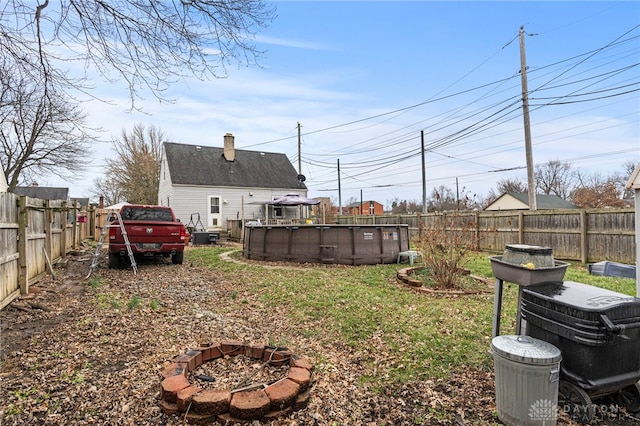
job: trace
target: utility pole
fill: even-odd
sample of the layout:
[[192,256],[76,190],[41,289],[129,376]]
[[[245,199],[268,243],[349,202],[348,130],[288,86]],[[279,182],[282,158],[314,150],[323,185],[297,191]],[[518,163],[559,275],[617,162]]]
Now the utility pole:
[[425,159],[424,136],[424,132],[425,131],[421,130],[421,147],[422,169],[422,213],[427,213],[426,198],[426,168]]
[[532,150],[528,98],[528,92],[526,70],[527,70],[526,61],[524,36],[525,34],[524,27],[521,25],[519,34],[521,66],[521,80],[522,92],[523,112],[524,126],[525,142],[526,160],[527,172],[528,190],[529,210],[533,211],[537,210],[535,189]]
[[340,163],[338,158],[337,160],[338,182],[338,186],[339,208],[339,215],[342,215],[343,213],[342,208],[341,189],[340,170]]
[[298,174],[300,175],[302,174],[301,163],[301,126],[299,122],[297,122],[298,140]]

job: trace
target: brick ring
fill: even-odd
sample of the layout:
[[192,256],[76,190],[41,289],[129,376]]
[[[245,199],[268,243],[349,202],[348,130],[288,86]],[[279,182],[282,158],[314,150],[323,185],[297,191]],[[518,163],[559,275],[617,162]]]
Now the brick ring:
[[[189,350],[185,353],[177,356],[162,370],[161,395],[161,409],[167,415],[184,415],[189,423],[199,423],[218,420],[223,423],[232,421],[271,420],[304,407],[310,398],[309,388],[313,368],[308,358],[292,354],[287,348],[259,345],[248,345],[235,341],[224,341],[205,345]],[[288,376],[264,388],[232,391],[228,389],[220,390],[206,390],[190,383],[188,378],[189,374],[205,362],[228,356],[244,355],[255,360],[261,360],[276,366],[289,365]]]

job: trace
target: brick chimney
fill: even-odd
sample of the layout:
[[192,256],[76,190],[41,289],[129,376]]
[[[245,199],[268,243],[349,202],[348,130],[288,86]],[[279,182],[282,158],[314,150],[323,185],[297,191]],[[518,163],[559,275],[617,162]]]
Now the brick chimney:
[[224,137],[224,152],[223,150],[224,156],[226,161],[230,161],[231,162],[235,160],[234,137],[231,133],[226,133]]

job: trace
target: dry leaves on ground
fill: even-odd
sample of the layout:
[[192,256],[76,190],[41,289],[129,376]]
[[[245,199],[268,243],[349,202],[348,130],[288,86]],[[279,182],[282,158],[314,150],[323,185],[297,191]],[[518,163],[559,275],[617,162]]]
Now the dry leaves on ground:
[[[103,262],[92,276],[101,280],[92,287],[85,278],[92,258],[89,250],[68,256],[56,269],[56,280],[48,277],[37,284],[30,298],[20,298],[2,310],[2,345],[0,381],[0,404],[3,425],[183,425],[183,418],[164,416],[159,407],[160,373],[172,358],[205,342],[237,340],[249,343],[290,342],[289,347],[294,353],[310,357],[315,367],[310,400],[307,407],[271,423],[281,425],[496,425],[493,374],[474,370],[455,372],[445,380],[409,382],[378,391],[360,382],[363,370],[360,360],[369,357],[365,348],[355,349],[336,343],[326,343],[309,338],[300,324],[289,321],[285,308],[267,309],[254,297],[246,297],[241,282],[230,282],[215,271],[164,262],[143,262],[135,276],[130,269],[108,270]],[[214,377],[222,373],[212,363],[197,373]],[[266,371],[273,376],[257,378],[266,381],[278,375],[277,371]],[[385,357],[381,357],[380,368],[384,368]],[[224,367],[240,369],[241,364]],[[256,365],[245,365],[250,372]]]

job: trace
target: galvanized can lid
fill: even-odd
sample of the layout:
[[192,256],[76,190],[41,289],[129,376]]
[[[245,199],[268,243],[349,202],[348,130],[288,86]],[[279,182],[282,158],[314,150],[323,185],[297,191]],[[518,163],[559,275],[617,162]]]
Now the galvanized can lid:
[[550,364],[560,362],[562,358],[561,351],[555,346],[549,343],[529,336],[519,335],[505,335],[493,337],[491,346],[493,352],[505,358],[515,361],[530,364]]
[[533,255],[535,254],[548,255],[552,255],[552,248],[548,247],[528,245],[524,244],[507,244],[505,249],[511,252],[517,252],[529,254]]

